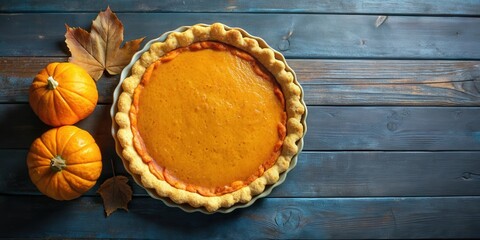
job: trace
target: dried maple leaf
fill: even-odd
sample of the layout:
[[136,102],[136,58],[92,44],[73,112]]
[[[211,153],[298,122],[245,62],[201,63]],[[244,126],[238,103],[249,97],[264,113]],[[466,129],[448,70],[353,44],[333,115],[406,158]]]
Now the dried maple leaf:
[[124,28],[122,23],[112,11],[108,7],[104,12],[100,12],[92,24],[90,33],[82,28],[76,28],[66,25],[65,41],[71,53],[71,57],[69,58],[69,62],[74,63],[84,68],[96,81],[101,78],[105,69],[111,75],[119,74],[122,70],[130,61],[134,53],[139,49],[140,45],[144,38],[141,38],[126,42],[122,48],[119,47],[123,41],[123,34]]
[[128,204],[132,198],[132,191],[131,187],[127,184],[128,178],[124,176],[114,176],[104,181],[97,191],[101,196],[103,200],[105,212],[108,217],[112,213],[118,209],[121,208],[128,211]]

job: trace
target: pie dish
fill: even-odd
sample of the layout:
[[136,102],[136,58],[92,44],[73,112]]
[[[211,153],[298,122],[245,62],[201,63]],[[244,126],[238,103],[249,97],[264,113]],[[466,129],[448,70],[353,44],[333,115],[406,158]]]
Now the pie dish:
[[229,27],[219,23],[209,25],[199,24],[168,33],[159,39],[148,43],[142,51],[136,55],[129,66],[122,72],[121,81],[116,91],[115,102],[112,107],[113,129],[117,150],[126,168],[137,182],[153,196],[175,205],[215,212],[247,205],[270,190],[284,180],[286,172],[294,166],[297,155],[302,148],[306,114],[302,90],[295,77],[282,55],[272,49],[261,39],[253,37],[241,29]]

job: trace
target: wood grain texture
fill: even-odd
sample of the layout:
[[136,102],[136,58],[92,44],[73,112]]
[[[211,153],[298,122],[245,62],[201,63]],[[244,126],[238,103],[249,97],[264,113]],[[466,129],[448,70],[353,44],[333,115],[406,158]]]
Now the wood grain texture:
[[0,12],[97,12],[104,9],[109,5],[115,12],[129,12],[133,11],[144,12],[225,12],[234,13],[241,12],[298,13],[338,13],[361,14],[396,14],[449,15],[478,15],[480,12],[480,2],[473,0],[458,0],[454,1],[450,0],[430,0],[420,1],[409,0],[400,2],[392,0],[365,0],[361,1],[351,0],[321,1],[304,0],[298,1],[279,0],[275,1],[259,0],[253,2],[248,0],[232,1],[227,1],[215,0],[206,2],[202,1],[186,0],[174,0],[162,1],[148,0],[140,2],[129,0],[102,1],[90,0],[78,2],[79,1],[47,1],[29,0],[23,1],[7,0],[3,0],[0,6]]
[[309,110],[309,115],[307,120],[308,132],[305,138],[305,149],[310,150],[480,150],[480,107],[471,108],[465,107],[452,108],[436,107],[317,107],[311,106]]
[[[281,198],[313,198],[336,197],[365,197],[388,196],[396,197],[421,196],[460,196],[471,195],[480,196],[480,152],[355,152],[313,152],[307,151],[300,154],[297,166],[289,173],[285,182],[274,190],[268,197]],[[27,153],[27,149],[1,149],[0,154],[3,159],[3,166],[0,170],[0,176],[4,176],[0,182],[0,194],[17,195],[41,195],[29,179],[25,161]],[[136,184],[125,170],[119,158],[104,151],[103,158],[103,170],[96,186],[84,195],[89,196],[98,196],[96,192],[100,184],[106,179],[113,176],[110,160],[114,160],[115,174],[128,176],[135,196],[148,196],[144,190]]]
[[[167,31],[173,30],[180,26],[201,23],[222,22],[230,26],[243,28],[253,35],[264,38],[270,45],[290,58],[336,58],[437,59],[480,59],[480,27],[480,18],[468,17],[456,17],[390,16],[379,28],[375,27],[377,16],[371,15],[336,15],[304,14],[258,14],[194,13],[118,13],[125,27],[125,41],[142,37],[152,39]],[[69,54],[64,42],[65,24],[89,29],[96,13],[50,13],[46,14],[34,13],[20,14],[0,14],[0,32],[5,33],[0,36],[0,56],[64,56]]]
[[449,105],[480,106],[480,62],[474,61],[388,60],[309,60],[293,59],[288,61],[295,71],[305,91],[306,104],[315,105],[414,105],[443,106]]
[[[52,127],[45,124],[35,115],[28,104],[0,104],[0,127],[0,133],[4,136],[10,136],[8,137],[1,138],[0,149],[5,148],[29,148],[34,139],[38,137]],[[98,105],[94,111],[90,116],[76,124],[75,125],[90,132],[94,137],[97,143],[102,146],[103,149],[110,149],[114,151],[113,139],[111,133],[111,119],[109,111],[111,105]]]
[[[307,120],[308,132],[305,137],[304,150],[377,150],[453,150],[476,151],[480,150],[480,107],[474,107],[346,107],[310,106]],[[27,104],[0,104],[0,132],[7,138],[0,138],[0,148],[28,148],[34,139],[50,128],[39,120]],[[110,105],[98,105],[92,115],[76,125],[90,132],[104,149],[113,149],[113,141],[111,133]]]
[[[397,105],[462,106],[480,106],[480,61],[414,60],[343,60],[321,59],[289,59],[288,63],[295,70],[297,77],[305,90],[305,100],[308,105]],[[67,57],[0,57],[0,103],[24,103],[28,101],[28,89],[35,75],[50,62],[60,62],[67,61]],[[119,76],[105,76],[97,82],[97,88],[99,92],[99,103],[111,104],[114,89],[119,80]]]
[[0,196],[0,211],[8,218],[1,218],[0,237],[7,238],[134,238],[138,239],[157,238],[168,236],[178,239],[206,238],[211,239],[236,239],[269,238],[281,239],[326,238],[330,239],[355,238],[479,238],[480,212],[479,197],[401,198],[359,198],[281,199],[270,198],[259,201],[249,208],[235,211],[230,214],[203,215],[199,213],[187,214],[178,209],[168,208],[158,201],[148,198],[135,198],[129,205],[129,212],[121,211],[116,212],[107,219],[104,218],[101,200],[97,197],[84,197],[70,202],[59,202],[39,196]]

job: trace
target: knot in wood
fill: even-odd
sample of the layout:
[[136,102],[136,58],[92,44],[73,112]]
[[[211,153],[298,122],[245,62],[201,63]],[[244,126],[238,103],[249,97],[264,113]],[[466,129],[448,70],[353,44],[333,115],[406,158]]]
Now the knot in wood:
[[301,219],[302,217],[302,211],[296,208],[287,208],[281,210],[276,214],[275,219],[275,223],[279,231],[284,232],[290,232],[299,228]]
[[387,124],[387,128],[389,131],[393,131],[397,130],[398,126],[397,127],[397,123],[393,122],[388,122]]

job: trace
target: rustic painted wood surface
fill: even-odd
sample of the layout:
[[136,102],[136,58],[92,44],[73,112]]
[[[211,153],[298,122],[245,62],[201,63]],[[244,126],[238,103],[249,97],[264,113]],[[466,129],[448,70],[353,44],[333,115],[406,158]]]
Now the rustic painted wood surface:
[[[201,238],[243,239],[251,238],[480,238],[480,1],[352,1],[208,1],[92,1],[4,1],[0,2],[0,152],[3,166],[0,170],[0,238]],[[65,24],[88,28],[96,14],[110,5],[124,23],[126,40],[146,36],[148,40],[182,25],[218,22],[240,27],[262,38],[286,56],[304,89],[309,112],[305,151],[300,155],[297,166],[289,175],[286,182],[274,190],[270,196],[255,203],[252,207],[227,214],[204,215],[199,213],[189,214],[175,208],[170,208],[151,198],[131,180],[134,196],[127,212],[119,210],[106,219],[96,186],[79,199],[67,202],[54,201],[40,194],[29,180],[25,160],[31,142],[49,128],[36,117],[28,105],[28,88],[35,74],[49,62],[67,60],[69,54],[64,42]],[[113,159],[116,174],[128,175],[114,151],[114,142],[110,134],[111,121],[109,111],[118,76],[105,76],[98,82],[99,104],[91,116],[77,124],[91,133],[101,147],[105,165],[99,183],[113,175],[109,159]]]
[[188,0],[167,0],[163,1],[147,0],[139,2],[127,0],[110,0],[98,1],[94,0],[76,1],[49,1],[27,0],[22,1],[10,0],[3,0],[0,6],[0,11],[5,12],[60,12],[64,11],[75,12],[96,12],[107,5],[115,8],[117,12],[129,12],[133,11],[144,12],[270,12],[275,13],[282,12],[297,13],[295,12],[320,13],[370,14],[393,14],[416,15],[477,15],[480,11],[480,3],[475,0],[451,1],[453,0],[426,0],[422,1],[408,0],[403,1],[387,0],[382,1],[376,0],[366,0],[362,1],[350,0],[322,1],[313,1],[309,0],[297,1],[293,4],[288,0],[278,0],[273,3],[268,0],[259,0],[254,2],[248,1],[233,1],[211,0],[209,5],[202,1]]
[[[381,25],[376,27],[377,15],[360,15],[261,13],[256,14],[250,13],[157,13],[143,14],[130,12],[117,14],[123,21],[125,28],[130,30],[125,32],[125,40],[133,39],[144,36],[148,39],[158,37],[161,33],[175,29],[181,26],[199,23],[210,23],[220,21],[231,26],[240,26],[253,35],[261,36],[273,47],[281,51],[286,57],[295,58],[350,58],[459,59],[480,59],[480,52],[477,39],[480,35],[480,18],[471,17],[391,16]],[[68,51],[62,37],[65,33],[65,24],[71,26],[88,27],[97,14],[91,13],[20,13],[16,14],[0,14],[0,32],[5,33],[0,36],[1,49],[0,56],[64,56]]]
[[254,238],[259,239],[272,238],[276,239],[321,238],[332,239],[375,238],[477,238],[479,233],[472,230],[478,228],[479,216],[480,206],[478,197],[452,197],[430,198],[417,197],[347,198],[269,198],[261,200],[249,209],[244,211],[236,211],[227,215],[205,215],[198,213],[189,214],[165,206],[148,198],[138,197],[131,203],[129,212],[119,212],[105,220],[103,216],[101,203],[98,198],[85,197],[69,202],[53,202],[43,197],[7,196],[0,196],[0,202],[5,209],[1,212],[10,218],[2,227],[11,231],[2,231],[4,237],[13,237],[35,238],[39,236],[46,236],[52,238],[127,238],[148,239],[153,238],[192,239],[192,237],[204,239],[245,239]]

